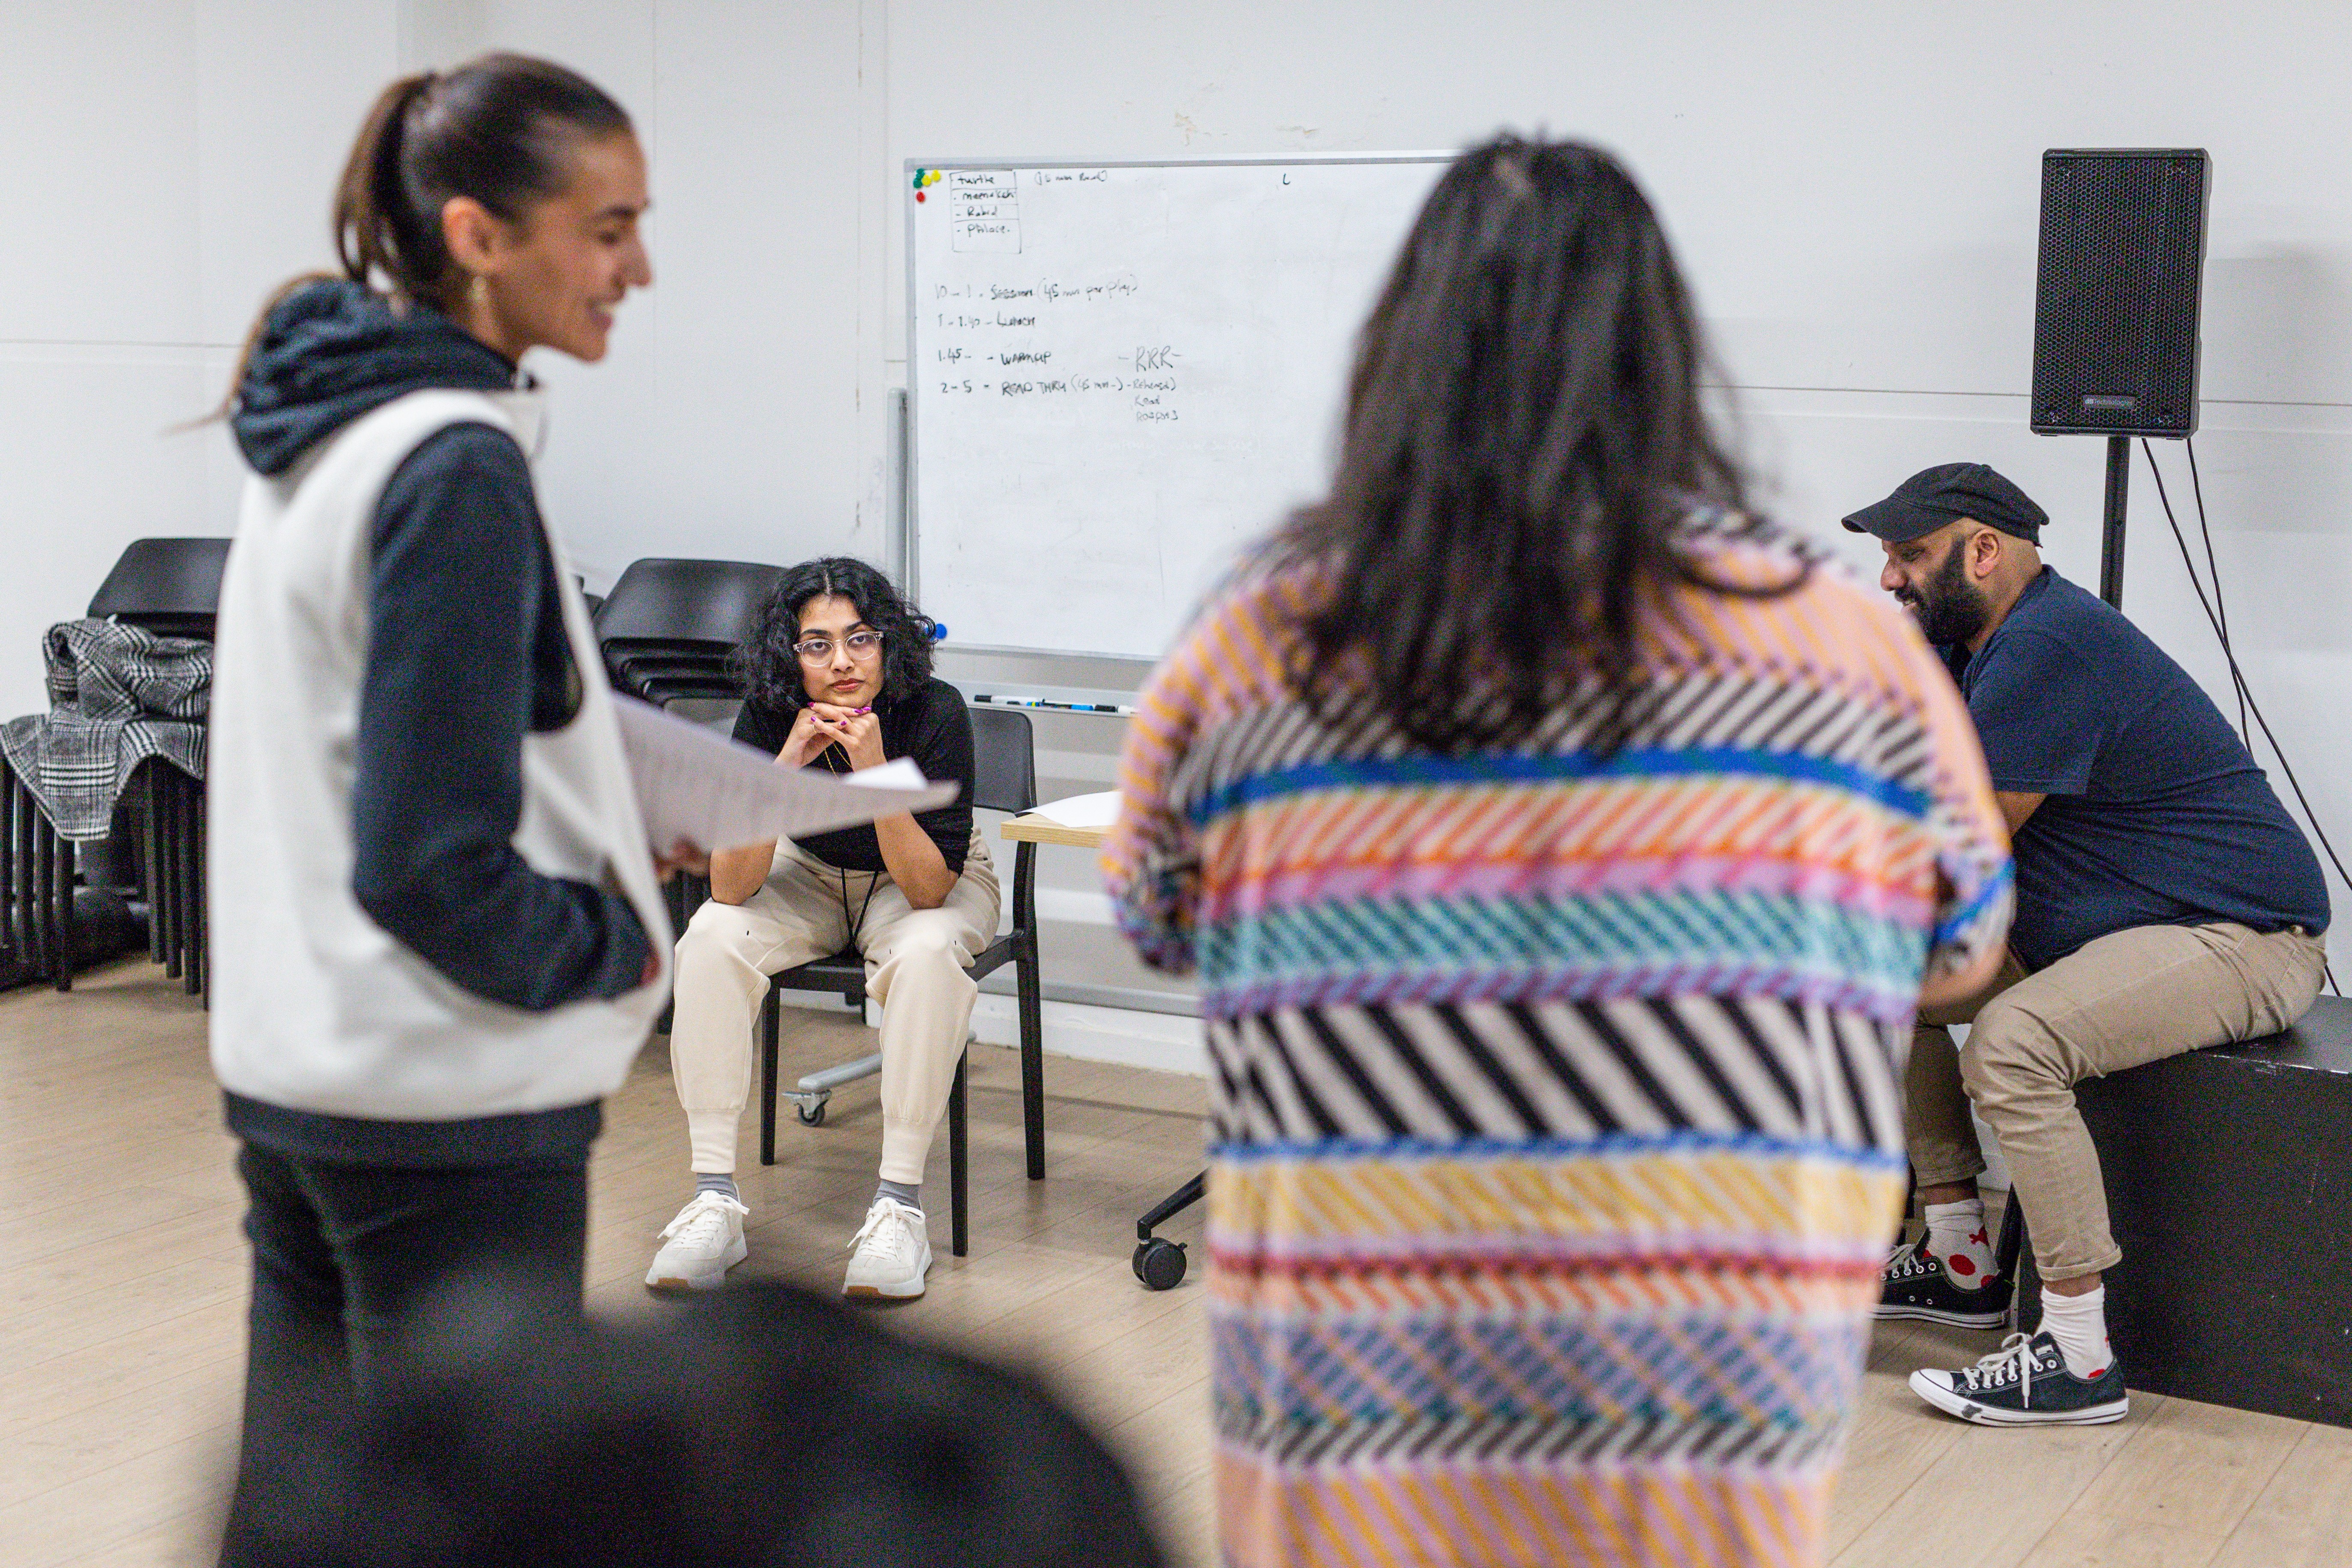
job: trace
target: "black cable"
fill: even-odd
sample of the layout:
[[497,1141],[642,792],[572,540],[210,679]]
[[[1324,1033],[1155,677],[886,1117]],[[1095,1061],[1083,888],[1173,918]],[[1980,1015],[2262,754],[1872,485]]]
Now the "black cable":
[[[2197,574],[2186,539],[2170,505],[2163,478],[2146,437],[2141,442],[2187,573],[2208,622],[2221,644],[2235,690],[2273,752],[2315,837],[2343,883],[2352,888],[2352,877],[2329,841],[2286,756],[2267,722],[2231,648],[2221,621]],[[2330,989],[2342,995],[2330,969],[2325,970]],[[2218,581],[2214,598],[2220,597]]]
[[[2208,563],[2208,576],[2212,587],[2216,612],[2225,658],[2231,656],[2227,617],[2207,515],[2201,494],[2201,479],[2195,457],[2193,437],[2184,438],[2202,541]],[[2245,696],[2242,690],[2238,695],[2239,720],[2238,728],[2242,742],[2252,749]],[[2150,451],[2148,455],[2152,470],[2156,463]]]

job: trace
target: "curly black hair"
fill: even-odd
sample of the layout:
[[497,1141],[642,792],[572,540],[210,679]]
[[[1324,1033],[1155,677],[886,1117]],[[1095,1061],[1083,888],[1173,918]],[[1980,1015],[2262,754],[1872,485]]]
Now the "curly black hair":
[[884,637],[884,683],[876,705],[892,705],[919,690],[931,678],[935,623],[908,605],[877,567],[854,557],[829,557],[804,562],[786,571],[736,658],[748,701],[775,710],[795,711],[809,701],[795,646],[800,639],[800,613],[813,598],[830,595],[845,598],[856,606],[861,619]]

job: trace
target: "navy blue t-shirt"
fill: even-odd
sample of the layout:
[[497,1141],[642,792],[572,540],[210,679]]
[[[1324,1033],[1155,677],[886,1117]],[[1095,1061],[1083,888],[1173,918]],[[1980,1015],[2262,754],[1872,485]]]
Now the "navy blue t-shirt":
[[2119,612],[2045,566],[1972,659],[1963,647],[1944,650],[1958,677],[1997,790],[2047,796],[2015,835],[2016,910],[2011,944],[2028,969],[2040,969],[2104,935],[2136,926],[2234,921],[2264,932],[2298,925],[2316,934],[2329,921],[2328,896],[2316,858],[2247,751],[2201,687]]

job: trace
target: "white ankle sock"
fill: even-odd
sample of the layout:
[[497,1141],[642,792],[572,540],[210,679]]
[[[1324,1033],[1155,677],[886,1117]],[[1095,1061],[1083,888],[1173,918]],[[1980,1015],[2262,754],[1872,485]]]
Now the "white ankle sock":
[[2050,1332],[2063,1353],[2069,1371],[2077,1377],[2088,1379],[2109,1365],[2113,1358],[2104,1317],[2105,1284],[2079,1295],[2062,1295],[2044,1288],[2040,1330]]
[[1981,1285],[1993,1272],[1993,1257],[1980,1198],[1925,1205],[1923,1212],[1927,1226],[1927,1251],[1945,1260],[1954,1279],[1965,1289]]

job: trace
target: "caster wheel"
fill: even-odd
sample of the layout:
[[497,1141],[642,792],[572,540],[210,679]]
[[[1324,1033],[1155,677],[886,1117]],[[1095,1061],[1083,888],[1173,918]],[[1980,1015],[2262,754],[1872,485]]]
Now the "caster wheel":
[[803,1106],[795,1108],[798,1119],[804,1126],[816,1127],[824,1125],[826,1115],[826,1104],[821,1101],[813,1107]]
[[1187,1258],[1183,1245],[1159,1238],[1151,1238],[1139,1244],[1133,1254],[1132,1265],[1135,1274],[1147,1289],[1156,1291],[1172,1289],[1181,1281],[1186,1271]]

